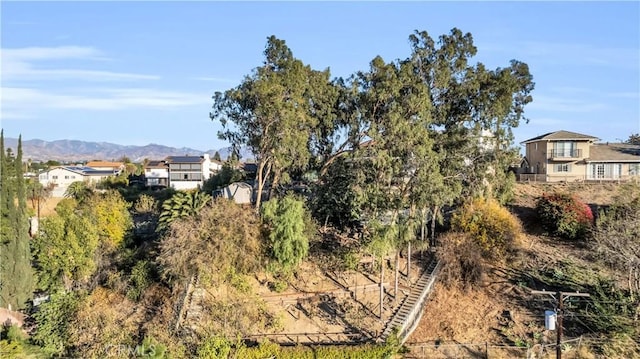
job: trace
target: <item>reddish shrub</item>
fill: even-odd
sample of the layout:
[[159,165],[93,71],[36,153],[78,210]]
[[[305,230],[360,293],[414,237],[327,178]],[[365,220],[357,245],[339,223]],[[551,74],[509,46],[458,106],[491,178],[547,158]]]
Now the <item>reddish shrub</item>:
[[592,225],[594,220],[593,214],[589,206],[573,195],[555,192],[557,193],[545,194],[538,199],[536,210],[543,226],[549,232],[561,237],[569,239],[576,239],[583,238]]

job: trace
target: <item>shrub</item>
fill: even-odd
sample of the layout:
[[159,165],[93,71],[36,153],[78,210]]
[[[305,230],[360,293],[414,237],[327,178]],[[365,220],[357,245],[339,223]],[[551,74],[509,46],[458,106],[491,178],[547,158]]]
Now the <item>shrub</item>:
[[490,259],[501,259],[506,253],[518,240],[522,232],[522,228],[518,219],[503,206],[499,204],[496,200],[479,198],[472,201],[463,206],[458,212],[453,215],[451,224],[454,231],[465,233],[470,235],[480,247],[483,257]]
[[314,234],[309,229],[311,222],[303,200],[291,195],[288,195],[282,198],[275,198],[265,202],[262,208],[262,217],[264,222],[267,227],[271,256],[283,272],[288,274],[293,272],[307,255],[309,250],[309,236]]
[[78,293],[74,292],[65,293],[61,292],[52,294],[49,301],[40,305],[39,309],[33,316],[38,324],[35,332],[31,338],[34,344],[40,346],[45,353],[50,356],[59,356],[64,357],[68,349],[74,343],[70,339],[72,326],[71,321],[82,302],[82,299]]
[[569,194],[556,192],[551,194],[545,194],[538,198],[536,210],[544,229],[557,236],[571,240],[583,238],[591,227],[594,218],[590,207],[575,196]]
[[144,292],[157,278],[157,270],[154,263],[146,260],[143,260],[136,263],[132,269],[129,281],[130,281],[130,287],[127,291],[127,297],[133,301],[138,301]]
[[222,337],[214,336],[216,337],[211,337],[204,341],[204,342],[198,349],[198,358],[207,359],[221,359],[228,358],[230,353],[232,349],[232,343],[226,339]]
[[480,246],[469,234],[449,232],[440,238],[436,254],[441,264],[440,277],[444,284],[451,285],[461,283],[462,287],[466,289],[480,283],[484,272],[484,263]]
[[157,207],[157,201],[151,196],[146,194],[142,194],[134,204],[134,208],[137,213],[142,214],[153,213]]

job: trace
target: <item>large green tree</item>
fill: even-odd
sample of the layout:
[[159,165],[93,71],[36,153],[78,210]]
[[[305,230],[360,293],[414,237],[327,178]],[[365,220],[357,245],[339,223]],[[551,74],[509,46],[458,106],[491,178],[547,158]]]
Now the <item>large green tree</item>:
[[28,232],[29,226],[26,202],[26,188],[23,176],[22,151],[21,135],[18,140],[17,153],[14,158],[9,148],[6,155],[4,151],[4,139],[3,131],[0,135],[0,223],[1,236],[0,243],[0,307],[22,308],[32,295],[33,291],[33,274],[31,264],[30,237]]
[[510,67],[487,70],[482,63],[470,64],[478,49],[473,44],[472,35],[455,28],[448,34],[440,36],[437,42],[426,32],[416,32],[410,36],[412,51],[410,59],[416,66],[417,74],[429,88],[433,124],[430,129],[435,141],[434,149],[439,155],[441,180],[433,182],[428,191],[422,195],[420,201],[428,207],[431,214],[431,231],[433,236],[436,220],[442,208],[453,203],[462,197],[471,197],[483,194],[495,197],[504,197],[510,179],[507,175],[507,168],[514,161],[516,153],[513,149],[513,136],[511,130],[518,126],[523,117],[525,105],[532,100],[530,94],[534,86],[527,64],[512,60]]
[[280,182],[289,180],[291,171],[303,169],[308,166],[311,156],[308,145],[311,133],[324,113],[318,109],[314,85],[328,79],[328,70],[322,72],[313,70],[295,57],[284,41],[272,36],[268,38],[264,54],[265,58],[264,65],[255,69],[251,75],[246,77],[240,85],[223,93],[215,93],[213,109],[210,115],[212,120],[219,121],[222,126],[219,137],[228,141],[237,149],[241,146],[247,146],[253,153],[258,163],[257,176],[257,193],[256,208],[260,207],[263,190],[270,178],[274,189]]
[[94,272],[96,268],[96,251],[99,245],[99,232],[95,223],[87,214],[80,212],[74,199],[64,199],[56,207],[56,214],[47,217],[42,221],[40,234],[34,238],[33,246],[36,266],[39,276],[39,288],[46,290],[52,290],[60,288],[69,290],[76,284],[81,284],[86,282]]

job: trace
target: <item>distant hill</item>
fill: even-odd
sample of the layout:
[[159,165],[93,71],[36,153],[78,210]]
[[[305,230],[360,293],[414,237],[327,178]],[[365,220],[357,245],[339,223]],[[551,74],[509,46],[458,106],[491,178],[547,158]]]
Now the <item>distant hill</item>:
[[[210,150],[204,151],[186,147],[178,148],[155,144],[150,144],[142,146],[122,145],[104,142],[90,142],[75,140],[67,140],[45,141],[37,139],[23,140],[24,159],[30,159],[34,162],[52,160],[64,162],[68,161],[113,160],[126,156],[134,162],[139,162],[145,159],[162,159],[168,156],[189,155],[201,155],[207,152],[212,158],[216,150]],[[5,148],[12,148],[15,153],[17,146],[17,138],[5,138]],[[224,161],[230,153],[229,148],[225,147],[217,150]],[[243,150],[241,154],[244,161],[253,157],[249,151]]]

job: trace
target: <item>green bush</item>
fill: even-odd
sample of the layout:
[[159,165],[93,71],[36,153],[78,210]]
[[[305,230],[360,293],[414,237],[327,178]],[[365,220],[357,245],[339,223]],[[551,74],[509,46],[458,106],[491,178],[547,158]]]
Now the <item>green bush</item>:
[[198,358],[205,359],[227,359],[232,349],[232,345],[229,341],[222,337],[214,336],[216,337],[211,337],[204,341],[204,342],[198,349]]
[[81,296],[75,292],[60,292],[52,294],[49,301],[40,305],[38,310],[33,316],[38,324],[35,332],[31,338],[34,343],[42,348],[44,352],[51,356],[65,356],[69,347],[73,344],[69,342],[70,332],[70,323],[82,301]]
[[293,272],[308,254],[309,250],[309,236],[313,235],[309,229],[312,223],[309,219],[309,215],[303,200],[292,195],[288,195],[282,198],[275,198],[265,202],[262,208],[262,218],[267,229],[270,246],[270,253],[272,258],[281,272],[285,274],[289,274]]
[[126,293],[128,298],[134,301],[138,301],[144,292],[158,277],[156,265],[148,260],[142,260],[137,262],[131,271],[131,274],[129,279],[130,287]]
[[515,245],[521,236],[522,228],[518,219],[506,208],[498,203],[496,200],[479,198],[472,201],[466,204],[455,213],[452,218],[451,224],[454,231],[465,233],[470,235],[477,243],[480,247],[483,257],[490,259],[498,259],[503,258],[507,251]]
[[584,238],[586,234],[592,226],[594,217],[590,207],[575,196],[569,194],[556,192],[551,194],[545,194],[537,199],[536,210],[541,222],[543,228],[554,235],[571,240]]

